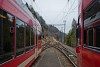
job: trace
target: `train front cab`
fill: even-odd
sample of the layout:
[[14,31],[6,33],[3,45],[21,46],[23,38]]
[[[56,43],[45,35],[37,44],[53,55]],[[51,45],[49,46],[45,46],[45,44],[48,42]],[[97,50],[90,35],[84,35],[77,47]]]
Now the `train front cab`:
[[76,49],[77,56],[78,60],[78,67],[100,67],[100,0],[87,0],[89,1],[85,0],[81,0],[81,8],[79,8],[79,15],[77,28],[76,32],[77,31],[76,33],[77,37],[76,35],[77,39],[77,45],[78,45]]

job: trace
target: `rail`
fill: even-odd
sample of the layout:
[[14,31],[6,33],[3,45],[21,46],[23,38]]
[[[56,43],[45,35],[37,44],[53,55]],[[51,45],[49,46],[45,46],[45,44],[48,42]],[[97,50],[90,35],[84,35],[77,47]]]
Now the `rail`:
[[75,67],[77,67],[77,63],[76,60],[77,62],[77,57],[70,51],[63,47],[63,49],[59,47],[56,46],[55,48],[62,52],[69,60],[74,66]]
[[[75,67],[77,67],[77,55],[76,57],[75,53],[73,53],[70,49],[66,48],[61,44],[59,43],[51,45],[48,43],[47,42],[44,46],[43,44],[44,49],[42,50],[44,50],[50,47],[53,47],[57,49],[65,55],[68,59],[74,66]],[[46,45],[47,43],[49,45]]]

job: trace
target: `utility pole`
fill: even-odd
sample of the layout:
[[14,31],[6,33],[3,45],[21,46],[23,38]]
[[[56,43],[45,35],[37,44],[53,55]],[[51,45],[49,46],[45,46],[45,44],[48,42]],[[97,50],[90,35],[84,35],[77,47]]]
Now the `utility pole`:
[[[64,36],[65,35],[61,34],[61,42],[64,43]],[[63,32],[63,27],[61,27],[61,32]]]
[[66,20],[62,21],[64,22],[64,45],[65,43],[65,34],[66,24]]

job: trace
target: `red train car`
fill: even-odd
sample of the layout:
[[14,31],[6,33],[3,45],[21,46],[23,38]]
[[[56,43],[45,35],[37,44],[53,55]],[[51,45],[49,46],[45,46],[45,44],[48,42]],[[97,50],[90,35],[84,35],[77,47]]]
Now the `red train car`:
[[37,20],[33,18],[33,16],[30,11],[26,8],[26,6],[21,3],[21,0],[0,0],[0,67],[29,67],[31,65],[41,52],[41,26]]
[[77,54],[78,58],[78,67],[100,67],[100,0],[79,0],[79,15],[77,29],[77,34],[76,32],[77,36],[77,41],[78,47],[76,49]]

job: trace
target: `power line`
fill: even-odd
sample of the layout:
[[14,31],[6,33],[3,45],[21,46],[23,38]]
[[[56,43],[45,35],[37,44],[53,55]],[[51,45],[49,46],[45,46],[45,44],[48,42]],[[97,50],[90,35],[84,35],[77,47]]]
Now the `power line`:
[[68,12],[72,9],[73,11],[78,5],[73,9],[72,8],[72,7],[74,4],[76,0],[74,0],[71,7],[70,8],[65,16],[63,16],[61,20],[57,21],[59,22],[64,19],[67,15],[72,13],[76,11],[74,11]]
[[69,12],[72,8],[76,0],[74,0],[70,8],[70,10],[69,8],[67,13],[69,13]]
[[65,8],[66,8],[67,5],[68,7],[68,1],[66,4],[63,9],[62,9],[53,21],[54,23],[55,21],[63,11],[64,9]]
[[[67,13],[64,17],[66,17],[69,13],[69,12],[72,8],[76,0],[74,0],[70,8]],[[75,6],[74,10],[76,8]]]
[[78,5],[72,9],[72,11],[78,7]]
[[[74,10],[78,5],[73,9],[72,8],[72,6],[73,6],[76,0],[74,0],[72,5],[70,8],[70,10],[69,8],[67,14],[69,14],[77,11],[74,11],[68,12],[72,9],[72,10]],[[68,0],[67,4],[69,1],[70,0]],[[59,16],[58,14],[57,18]],[[68,4],[67,5],[68,7]]]
[[74,7],[68,14],[71,12],[73,12],[75,8],[76,9],[78,6],[78,5]]
[[78,12],[77,11],[73,11],[68,13],[67,14],[66,16],[63,16],[58,22],[62,21],[68,14],[70,14],[74,12]]

